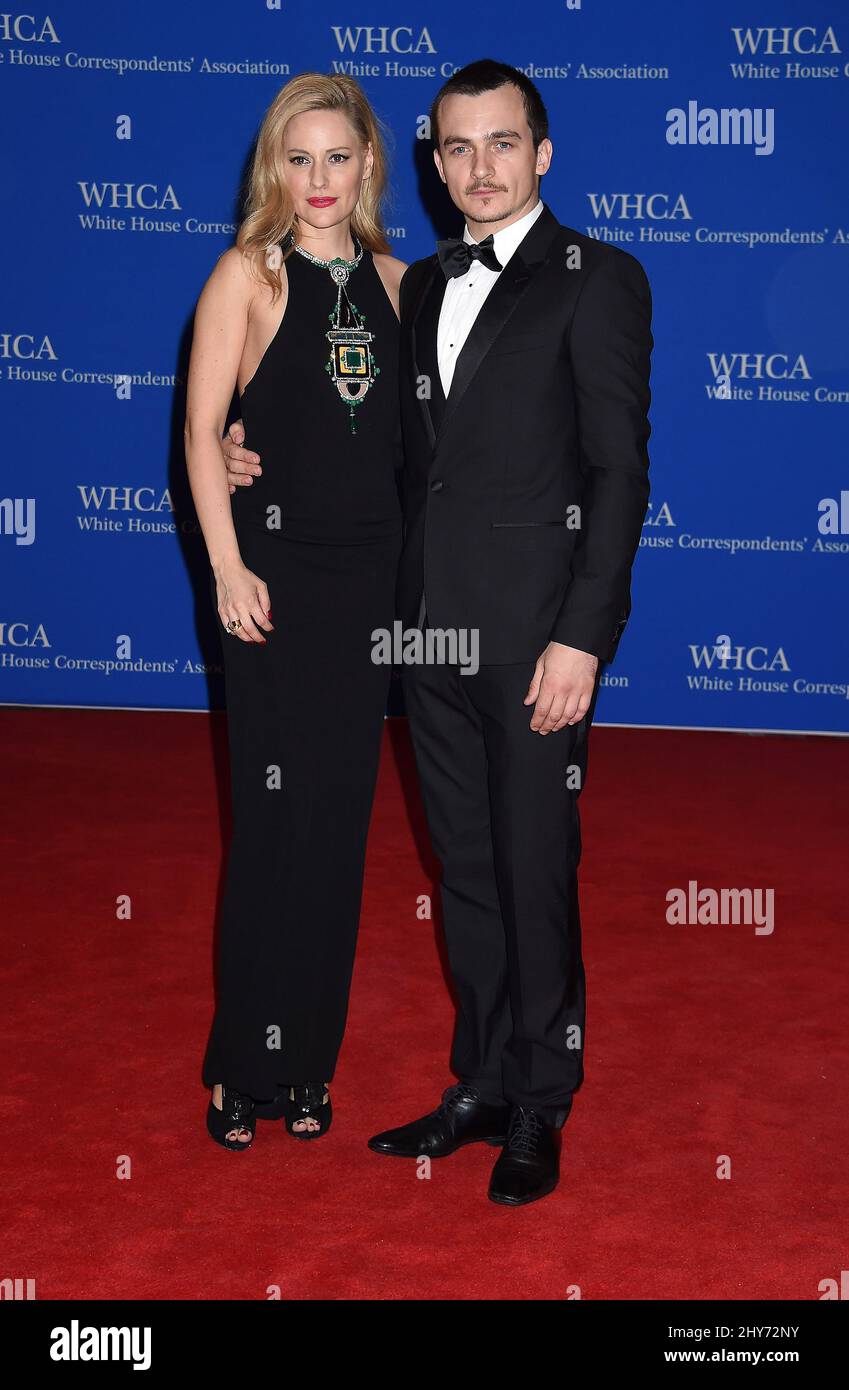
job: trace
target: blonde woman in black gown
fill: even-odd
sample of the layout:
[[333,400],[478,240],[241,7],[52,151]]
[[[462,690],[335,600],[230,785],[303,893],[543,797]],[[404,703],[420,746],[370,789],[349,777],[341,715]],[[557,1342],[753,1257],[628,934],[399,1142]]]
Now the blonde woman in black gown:
[[[360,910],[364,858],[390,672],[372,661],[372,630],[392,627],[401,522],[395,474],[402,456],[398,404],[398,287],[405,265],[389,255],[379,216],[387,166],[378,121],[354,79],[307,72],[282,88],[264,118],[252,167],[248,211],[234,247],[221,255],[198,301],[190,367],[185,441],[190,483],[210,562],[210,596],[218,615],[224,652],[233,819],[220,931],[217,1005],[202,1072],[211,1094],[206,1123],[212,1137],[231,1151],[245,1150],[254,1138],[257,1117],[283,1119],[289,1134],[307,1140],[326,1134],[331,1118],[329,1091],[344,1030]],[[222,464],[221,439],[236,386],[247,446],[263,456],[262,477],[231,497]]]

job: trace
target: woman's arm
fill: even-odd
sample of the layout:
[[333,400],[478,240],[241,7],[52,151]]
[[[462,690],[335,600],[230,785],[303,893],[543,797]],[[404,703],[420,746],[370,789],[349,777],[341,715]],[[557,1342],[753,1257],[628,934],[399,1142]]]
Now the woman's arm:
[[257,628],[272,630],[266,616],[271,604],[264,584],[243,566],[232,518],[229,489],[221,465],[221,439],[247,336],[249,310],[255,286],[238,248],[231,248],[220,257],[201,293],[197,306],[189,370],[186,419],[184,433],[188,476],[194,503],[218,588],[219,608],[223,623],[238,617],[243,625],[236,634],[244,640],[264,641]]

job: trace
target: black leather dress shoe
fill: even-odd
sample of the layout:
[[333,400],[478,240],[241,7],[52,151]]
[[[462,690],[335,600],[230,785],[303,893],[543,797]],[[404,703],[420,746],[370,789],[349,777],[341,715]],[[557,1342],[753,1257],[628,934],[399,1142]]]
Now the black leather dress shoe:
[[523,1205],[539,1199],[554,1190],[559,1180],[559,1163],[558,1132],[535,1110],[516,1107],[512,1110],[507,1140],[492,1172],[488,1195],[493,1202],[513,1206]]
[[445,1089],[439,1108],[424,1117],[401,1127],[378,1134],[368,1141],[369,1148],[376,1152],[395,1156],[410,1157],[427,1156],[431,1158],[447,1156],[464,1145],[475,1142],[504,1144],[511,1107],[505,1103],[496,1105],[483,1101],[476,1090],[464,1082]]

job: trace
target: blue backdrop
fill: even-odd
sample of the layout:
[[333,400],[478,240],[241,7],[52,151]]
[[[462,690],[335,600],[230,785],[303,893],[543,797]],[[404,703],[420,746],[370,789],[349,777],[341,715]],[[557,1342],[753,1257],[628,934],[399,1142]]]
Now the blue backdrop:
[[634,574],[632,618],[599,700],[598,723],[847,732],[849,723],[845,572],[849,555],[849,480],[845,424],[849,402],[849,206],[844,161],[849,142],[849,11],[836,1],[594,0],[456,6],[441,0],[358,1],[212,0],[120,6],[100,0],[47,0],[46,7],[14,6],[0,17],[0,86],[4,140],[3,297],[0,342],[4,444],[0,512],[0,701],[7,703],[197,709],[222,702],[220,639],[208,612],[203,545],[187,489],[182,449],[185,382],[193,305],[218,255],[233,241],[250,149],[265,108],[284,81],[303,69],[352,72],[393,131],[392,198],[385,212],[395,254],[409,261],[431,252],[435,238],[461,230],[433,171],[426,112],[443,78],[473,58],[491,55],[520,67],[536,80],[549,109],[555,155],[541,193],[562,222],[624,246],[645,264],[654,293],[652,504]]

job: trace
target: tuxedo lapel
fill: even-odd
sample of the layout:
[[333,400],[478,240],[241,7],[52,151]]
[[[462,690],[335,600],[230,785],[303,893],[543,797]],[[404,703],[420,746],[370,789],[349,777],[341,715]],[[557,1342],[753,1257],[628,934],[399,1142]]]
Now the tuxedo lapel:
[[[468,387],[498,335],[519,302],[532,277],[545,262],[560,225],[546,205],[500,274],[486,298],[457,359],[441,420],[436,422],[428,400],[422,401],[425,423],[432,448],[457,409]],[[441,391],[438,371],[436,341],[437,327],[444,289],[443,272],[435,255],[430,268],[426,273],[413,320],[412,331],[413,360],[417,377],[423,374],[433,377],[431,389]],[[420,364],[427,360],[432,370],[428,373]]]
[[[431,407],[431,395],[436,390],[443,394],[439,375],[436,346],[438,321],[445,287],[445,279],[438,261],[435,255],[429,267],[425,272],[412,321],[412,354],[415,377],[415,387],[431,447],[434,447],[437,435],[438,422]],[[423,377],[429,382],[429,390],[423,399],[419,390],[419,380]]]

